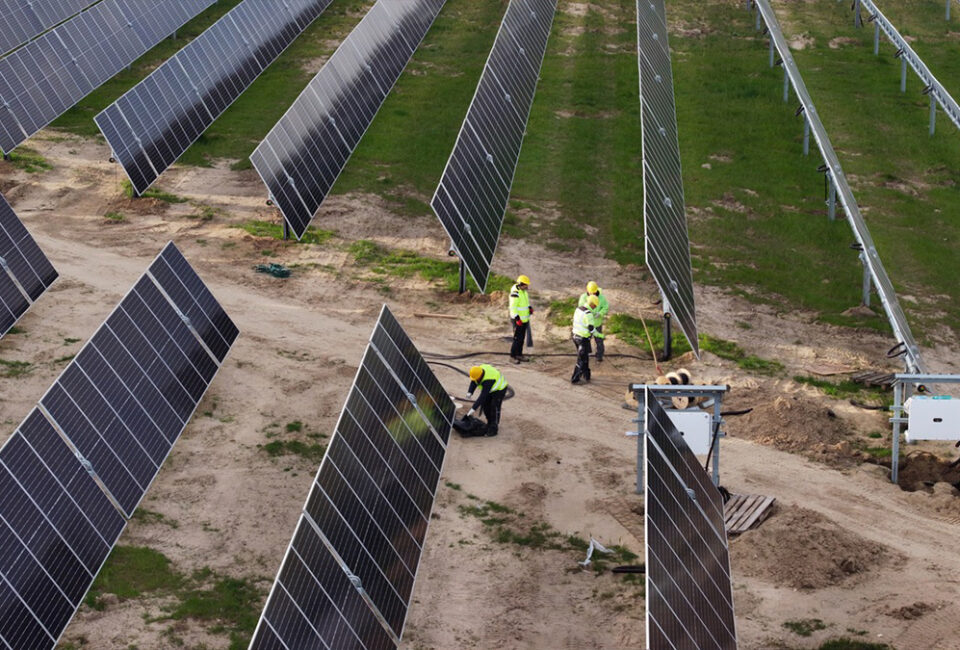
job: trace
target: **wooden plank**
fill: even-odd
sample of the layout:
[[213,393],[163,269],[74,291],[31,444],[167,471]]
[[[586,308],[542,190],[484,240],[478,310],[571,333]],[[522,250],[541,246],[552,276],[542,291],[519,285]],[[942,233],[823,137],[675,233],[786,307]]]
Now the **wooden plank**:
[[759,495],[732,495],[725,507],[724,514],[725,526],[729,534],[734,535],[740,534],[755,527],[764,521],[769,516],[776,501],[774,497]]
[[739,529],[744,521],[749,518],[753,512],[760,503],[763,497],[751,495],[746,498],[741,506],[738,510],[737,515],[731,523],[731,528],[735,529]]
[[749,530],[763,521],[769,516],[772,506],[775,501],[774,497],[766,497],[761,503],[753,515],[742,527],[744,531]]

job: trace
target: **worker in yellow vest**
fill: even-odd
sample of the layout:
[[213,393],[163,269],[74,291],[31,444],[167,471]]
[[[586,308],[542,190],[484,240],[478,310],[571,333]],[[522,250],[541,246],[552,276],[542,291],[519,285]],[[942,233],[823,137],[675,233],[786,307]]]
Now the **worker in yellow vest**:
[[578,306],[574,313],[572,332],[572,338],[577,350],[577,362],[570,383],[577,384],[582,380],[589,382],[591,377],[589,365],[589,357],[591,350],[591,340],[594,335],[594,310],[599,306],[599,300],[597,296],[589,296],[585,305]]
[[527,290],[530,284],[530,279],[525,275],[520,275],[517,279],[515,285],[511,288],[509,300],[509,315],[514,327],[513,340],[510,355],[512,363],[518,364],[524,360],[523,353],[523,348],[528,329],[530,325],[530,318],[533,312],[531,307]]
[[590,295],[598,297],[598,304],[597,308],[593,310],[594,322],[594,329],[593,338],[596,344],[596,358],[597,362],[602,362],[604,354],[604,344],[603,323],[609,311],[609,303],[607,299],[603,294],[595,281],[590,281],[587,285],[585,293],[581,294],[579,301],[579,306],[585,306]]
[[487,425],[484,435],[488,437],[497,436],[502,404],[508,384],[504,376],[495,368],[488,364],[471,367],[469,374],[471,382],[468,388],[468,398],[472,397],[475,390],[479,387],[482,391],[467,414],[468,417],[472,416],[478,409],[482,409]]

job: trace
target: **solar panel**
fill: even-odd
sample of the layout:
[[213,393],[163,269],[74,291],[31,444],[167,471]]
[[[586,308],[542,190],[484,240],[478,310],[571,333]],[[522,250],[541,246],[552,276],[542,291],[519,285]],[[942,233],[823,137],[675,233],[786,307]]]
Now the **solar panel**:
[[131,516],[198,405],[237,336],[239,331],[171,242],[41,399],[41,407],[85,459],[127,516]]
[[737,648],[728,545],[724,523],[722,497],[652,392],[645,389],[645,524],[647,612],[646,616],[647,648],[687,648],[728,650]]
[[281,4],[271,0],[245,0],[94,118],[111,147],[115,157],[123,166],[136,192],[141,194],[198,139],[201,135],[306,28],[328,7],[332,0],[290,0]]
[[125,521],[40,411],[35,408],[0,451],[0,565],[0,644],[3,648],[37,650],[54,646],[80,604],[125,526]]
[[96,0],[0,0],[0,57],[93,3]]
[[58,274],[4,197],[0,193],[0,338],[10,330],[19,319],[40,296],[57,278]]
[[0,150],[7,153],[40,130],[210,5],[217,0],[164,0],[152,2],[141,0],[104,0],[0,60]]
[[430,205],[451,239],[453,248],[479,287],[484,291],[498,243],[523,140],[556,10],[556,0],[511,0],[506,12],[455,145]]
[[250,160],[265,184],[272,200],[297,238],[301,238],[372,121],[444,4],[446,0],[378,0],[253,153]]
[[250,647],[261,650],[269,648],[365,648],[370,650],[395,648],[402,635],[456,407],[388,308],[384,306],[314,483]]
[[695,353],[699,356],[699,346],[688,234],[685,212],[672,73],[664,0],[637,0],[638,54],[640,86],[644,196],[643,202],[646,263],[659,287],[664,300],[664,312],[675,318]]

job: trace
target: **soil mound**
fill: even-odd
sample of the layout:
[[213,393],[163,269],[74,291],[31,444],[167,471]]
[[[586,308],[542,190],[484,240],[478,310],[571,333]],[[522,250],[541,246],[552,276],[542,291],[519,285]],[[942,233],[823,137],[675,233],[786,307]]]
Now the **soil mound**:
[[922,451],[908,454],[899,464],[898,483],[902,489],[910,491],[925,490],[936,483],[945,482],[955,485],[960,484],[960,467],[952,467],[950,462],[928,452]]
[[782,509],[759,528],[743,534],[731,544],[731,560],[735,573],[765,579],[778,586],[812,590],[836,585],[881,566],[890,564],[901,559],[897,553],[883,545],[869,541],[841,527],[817,512],[799,507],[791,506]]
[[752,413],[736,419],[735,424],[731,424],[730,429],[732,435],[789,452],[802,454],[812,459],[838,466],[847,466],[857,462],[848,443],[852,433],[848,425],[823,405],[799,395],[777,397],[769,402],[756,405]]

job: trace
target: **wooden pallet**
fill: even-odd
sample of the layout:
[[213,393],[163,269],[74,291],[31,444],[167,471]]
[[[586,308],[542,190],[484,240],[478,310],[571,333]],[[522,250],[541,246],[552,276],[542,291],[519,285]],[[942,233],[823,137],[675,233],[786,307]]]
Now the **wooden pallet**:
[[775,498],[761,495],[745,495],[733,494],[725,505],[724,510],[725,526],[729,535],[738,535],[758,526],[772,514]]
[[895,380],[895,374],[872,371],[862,371],[853,375],[851,379],[856,383],[869,387],[890,388]]

